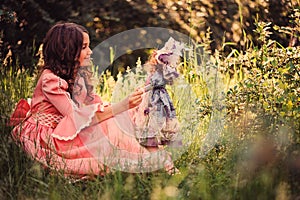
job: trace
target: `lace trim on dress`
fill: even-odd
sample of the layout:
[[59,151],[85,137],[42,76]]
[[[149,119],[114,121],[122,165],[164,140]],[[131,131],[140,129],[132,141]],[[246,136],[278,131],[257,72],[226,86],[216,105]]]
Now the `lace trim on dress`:
[[83,129],[87,127],[91,124],[92,120],[92,119],[95,115],[95,114],[97,111],[99,107],[99,104],[93,108],[95,109],[93,110],[91,115],[88,116],[88,120],[87,123],[81,125],[77,131],[76,131],[75,135],[76,135]]
[[[90,113],[91,113],[88,117],[87,122],[83,124],[77,128],[76,127],[76,131],[73,135],[64,137],[65,136],[62,136],[52,133],[52,136],[57,139],[66,141],[71,140],[72,140],[78,135],[81,130],[87,127],[91,124],[92,120],[95,115],[96,112],[99,111],[104,112],[104,109],[102,104],[99,103],[95,104],[93,105],[95,106],[88,106],[93,108],[90,109],[92,109]],[[74,119],[75,121],[74,123],[76,124],[76,119]],[[76,113],[76,110],[75,111]]]

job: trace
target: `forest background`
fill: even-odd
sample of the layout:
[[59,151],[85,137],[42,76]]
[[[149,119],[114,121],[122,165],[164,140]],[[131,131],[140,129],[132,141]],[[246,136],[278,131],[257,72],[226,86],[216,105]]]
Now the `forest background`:
[[[273,25],[293,27],[290,16],[298,2],[291,0],[205,0],[197,1],[193,0],[185,1],[163,0],[158,1],[152,0],[125,0],[101,1],[85,0],[68,0],[64,1],[54,0],[47,0],[43,1],[35,0],[22,0],[18,1],[8,0],[3,0],[0,9],[0,62],[4,61],[5,57],[10,56],[15,67],[17,61],[19,66],[32,69],[36,65],[38,56],[36,56],[39,47],[48,29],[54,24],[59,21],[70,21],[78,23],[87,27],[90,32],[92,48],[101,42],[116,34],[130,29],[144,27],[160,27],[175,30],[192,37],[192,38],[201,43],[208,28],[210,28],[212,41],[210,45],[212,49],[219,49],[225,40],[235,44],[235,48],[245,48],[244,34],[256,44],[259,35],[254,33],[255,25],[255,20],[272,22]],[[292,38],[290,34],[276,32],[270,37],[285,46],[292,45],[296,45],[295,38]],[[135,64],[137,54],[127,58],[124,66]],[[225,49],[229,53],[231,47],[226,46]],[[147,58],[144,54],[143,61]]]

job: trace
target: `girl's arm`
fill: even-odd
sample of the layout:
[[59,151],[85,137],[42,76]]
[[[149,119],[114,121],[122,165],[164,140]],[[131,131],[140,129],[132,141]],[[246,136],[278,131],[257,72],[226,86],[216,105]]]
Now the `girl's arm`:
[[100,122],[101,122],[118,114],[125,111],[135,107],[139,105],[141,103],[142,99],[143,90],[138,89],[135,91],[126,98],[119,102],[111,105],[105,108],[103,112],[96,112],[96,115],[99,121]]

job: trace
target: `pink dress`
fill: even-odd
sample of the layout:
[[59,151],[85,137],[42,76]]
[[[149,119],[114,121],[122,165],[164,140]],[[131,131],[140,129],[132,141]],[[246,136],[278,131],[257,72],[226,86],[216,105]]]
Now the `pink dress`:
[[169,154],[163,150],[158,150],[154,152],[150,152],[138,143],[134,134],[134,127],[129,112],[124,112],[99,123],[95,114],[98,111],[102,112],[106,108],[98,95],[94,94],[92,100],[87,100],[86,96],[86,90],[83,90],[81,97],[78,99],[79,105],[74,103],[67,91],[68,87],[67,82],[46,69],[43,72],[38,82],[33,95],[31,103],[31,108],[27,115],[26,119],[15,127],[12,132],[14,139],[19,142],[26,152],[35,159],[51,169],[62,170],[65,174],[82,175],[93,174],[98,175],[106,173],[113,170],[120,170],[130,172],[138,172],[152,171],[169,166],[173,165]]

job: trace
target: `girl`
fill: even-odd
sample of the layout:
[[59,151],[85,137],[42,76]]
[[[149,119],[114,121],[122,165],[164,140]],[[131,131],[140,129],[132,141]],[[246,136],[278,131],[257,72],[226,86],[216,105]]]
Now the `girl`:
[[136,107],[141,103],[143,91],[137,90],[120,102],[112,105],[105,105],[94,91],[91,82],[91,73],[88,67],[91,63],[90,57],[92,52],[89,46],[90,42],[87,30],[82,26],[72,23],[59,23],[52,27],[46,35],[43,45],[44,66],[33,94],[30,108],[26,116],[20,116],[20,107],[29,108],[25,101],[20,101],[11,119],[22,118],[21,122],[16,125],[12,132],[13,138],[21,144],[25,151],[35,159],[51,169],[61,170],[67,175],[78,175],[82,176],[90,174],[95,175],[103,174],[113,170],[120,170],[130,172],[141,172],[157,170],[162,167],[171,172],[174,168],[170,156],[164,151],[156,150],[151,152],[139,144],[134,135],[134,128],[128,110]]

